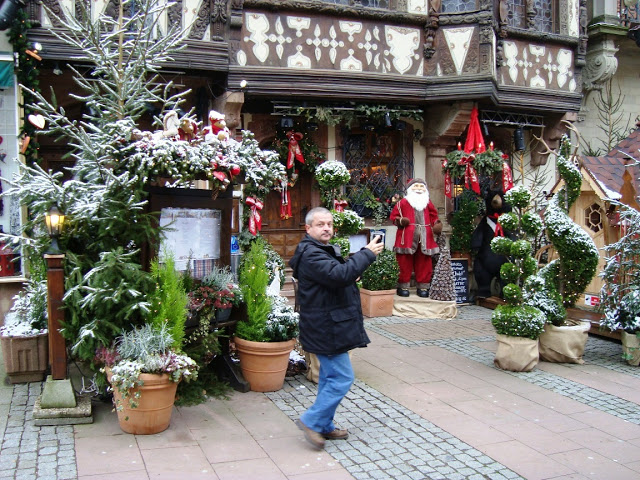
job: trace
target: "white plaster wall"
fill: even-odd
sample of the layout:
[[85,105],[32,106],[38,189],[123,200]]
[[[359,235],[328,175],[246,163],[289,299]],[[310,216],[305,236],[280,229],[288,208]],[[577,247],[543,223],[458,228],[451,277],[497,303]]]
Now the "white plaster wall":
[[[628,121],[630,127],[634,127],[636,118],[640,113],[640,49],[631,39],[621,38],[615,43],[619,50],[616,56],[618,60],[618,68],[612,80],[614,95],[620,89],[624,98],[623,104],[618,114],[624,119],[624,126]],[[589,141],[593,147],[603,148],[604,133],[597,127],[601,125],[594,101],[598,98],[598,92],[589,92],[584,101],[580,117],[582,121],[575,122],[584,141]]]

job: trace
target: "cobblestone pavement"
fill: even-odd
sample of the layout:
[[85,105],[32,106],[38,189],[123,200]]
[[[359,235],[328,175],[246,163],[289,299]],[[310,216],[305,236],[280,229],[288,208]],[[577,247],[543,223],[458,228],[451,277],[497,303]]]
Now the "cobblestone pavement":
[[73,479],[77,478],[74,436],[73,426],[37,426],[33,425],[32,413],[35,401],[42,391],[42,383],[37,381],[32,383],[14,385],[9,414],[2,439],[0,453],[0,479],[6,479],[27,480],[36,479],[40,480]]
[[[350,438],[345,441],[327,442],[326,451],[356,479],[442,480],[523,479],[513,470],[358,379],[339,409],[336,420],[341,427],[350,429]],[[78,477],[76,463],[76,449],[73,426],[35,427],[31,418],[34,403],[42,388],[41,382],[2,388],[2,394],[10,393],[9,413],[2,433],[0,457],[0,479],[74,479]],[[389,317],[366,320],[368,330],[409,351],[417,347],[437,347],[468,359],[474,363],[493,368],[494,353],[488,347],[496,340],[490,322],[491,311],[481,307],[467,306],[458,309],[458,316],[452,320]],[[541,364],[531,373],[503,372],[533,385],[567,397],[635,425],[640,425],[640,415],[637,403],[581,382],[579,376],[584,366],[563,364],[563,376],[554,373],[551,364]],[[621,352],[619,343],[590,336],[585,354],[586,366],[639,379],[640,369],[626,365],[620,358]],[[314,401],[317,386],[299,375],[287,380],[284,389],[266,395],[288,418],[295,419]],[[576,376],[569,379],[567,373],[575,372]]]
[[[481,480],[486,479],[501,480],[522,478],[509,469],[449,434],[361,382],[356,381],[348,395],[341,404],[336,419],[341,428],[347,428],[351,434],[346,441],[327,442],[325,450],[337,460],[358,480],[379,479],[412,480]],[[293,420],[298,418],[312,403],[317,391],[316,385],[297,375],[280,391],[266,394],[270,399]]]

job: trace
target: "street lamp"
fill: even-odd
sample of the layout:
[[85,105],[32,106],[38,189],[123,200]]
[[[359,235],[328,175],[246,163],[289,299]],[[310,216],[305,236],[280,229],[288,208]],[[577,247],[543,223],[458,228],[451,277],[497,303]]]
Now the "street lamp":
[[45,216],[45,222],[48,234],[51,239],[50,253],[57,254],[61,253],[57,240],[61,235],[65,218],[65,215],[61,213],[54,204]]

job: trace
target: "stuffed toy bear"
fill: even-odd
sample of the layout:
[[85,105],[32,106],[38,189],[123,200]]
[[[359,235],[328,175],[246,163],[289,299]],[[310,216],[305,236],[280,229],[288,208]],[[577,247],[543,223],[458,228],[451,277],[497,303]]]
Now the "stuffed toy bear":
[[[500,279],[500,267],[509,260],[506,256],[494,254],[491,248],[491,242],[495,236],[505,235],[497,220],[502,213],[510,212],[511,208],[504,200],[504,192],[497,190],[489,190],[485,196],[486,213],[474,230],[471,240],[471,248],[475,256],[473,269],[474,276],[477,286],[477,297],[484,298],[501,293],[501,288],[497,292],[495,287],[498,285],[502,286]],[[492,282],[494,286],[494,291],[492,291]]]

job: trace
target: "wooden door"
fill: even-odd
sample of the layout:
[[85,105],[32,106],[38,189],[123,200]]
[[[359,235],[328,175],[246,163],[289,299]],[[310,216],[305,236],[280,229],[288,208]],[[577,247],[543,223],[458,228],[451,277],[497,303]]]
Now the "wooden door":
[[288,263],[298,244],[305,234],[305,216],[310,209],[318,205],[318,192],[312,189],[313,174],[306,172],[301,172],[299,178],[294,187],[290,188],[290,196],[292,217],[287,219],[281,218],[281,193],[276,191],[270,193],[265,200],[265,204],[262,213],[262,227],[261,234]]

